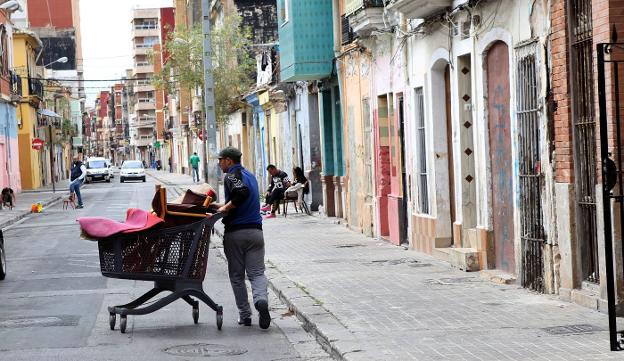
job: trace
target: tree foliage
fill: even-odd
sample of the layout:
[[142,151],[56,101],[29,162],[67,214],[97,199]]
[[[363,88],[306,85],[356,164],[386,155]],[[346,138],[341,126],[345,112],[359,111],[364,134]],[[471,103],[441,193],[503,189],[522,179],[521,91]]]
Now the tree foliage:
[[[253,74],[255,63],[250,51],[252,43],[250,29],[241,27],[241,18],[235,11],[225,15],[218,26],[214,26],[211,33],[212,45],[212,54],[216,117],[218,122],[225,123],[229,114],[236,109],[239,103],[238,98],[248,90],[255,80],[249,75]],[[164,53],[170,55],[160,73],[154,75],[153,82],[158,89],[165,89],[168,93],[173,94],[176,88],[189,90],[201,88],[203,93],[204,80],[203,67],[203,34],[201,24],[191,28],[179,27],[169,34],[164,47]]]

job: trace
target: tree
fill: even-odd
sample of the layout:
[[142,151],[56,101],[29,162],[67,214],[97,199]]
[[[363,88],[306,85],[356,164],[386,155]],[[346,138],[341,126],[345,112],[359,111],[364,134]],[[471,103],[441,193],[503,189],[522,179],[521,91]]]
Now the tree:
[[[213,74],[215,86],[215,110],[217,122],[226,124],[228,115],[237,109],[240,95],[248,90],[255,81],[251,75],[255,69],[255,62],[251,55],[252,38],[250,29],[241,27],[241,17],[235,12],[231,12],[225,15],[219,26],[215,26],[211,34],[213,53]],[[196,89],[203,89],[204,80],[203,73],[203,35],[201,25],[190,28],[178,27],[169,34],[165,43],[163,54],[168,54],[168,58],[160,73],[154,75],[153,82],[156,88],[166,90],[171,95],[176,88],[191,90]]]

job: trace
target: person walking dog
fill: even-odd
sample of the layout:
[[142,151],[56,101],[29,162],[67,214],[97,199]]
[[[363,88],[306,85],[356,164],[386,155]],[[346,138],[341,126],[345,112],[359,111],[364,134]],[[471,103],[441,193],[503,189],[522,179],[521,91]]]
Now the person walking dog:
[[218,208],[218,212],[226,214],[223,220],[225,226],[223,243],[228,265],[229,276],[239,312],[239,325],[251,326],[251,310],[248,300],[247,288],[245,282],[245,274],[251,283],[254,305],[259,314],[259,327],[266,330],[270,325],[271,321],[268,304],[267,280],[264,260],[265,250],[260,210],[258,185],[255,177],[240,164],[242,155],[238,148],[228,147],[221,150],[218,157],[221,170],[225,173],[224,183],[225,195],[225,203],[212,205]]

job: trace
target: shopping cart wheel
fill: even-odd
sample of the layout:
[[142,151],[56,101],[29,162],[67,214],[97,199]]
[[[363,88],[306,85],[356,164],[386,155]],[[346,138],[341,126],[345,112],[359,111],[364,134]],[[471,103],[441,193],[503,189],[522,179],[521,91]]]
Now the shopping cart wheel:
[[192,313],[193,319],[195,324],[198,324],[199,316],[199,306],[197,305],[195,306],[193,306]]
[[218,330],[220,330],[222,329],[223,319],[223,308],[222,306],[218,306],[218,308],[216,312],[216,322]]
[[115,329],[116,319],[116,314],[114,313],[110,313],[109,318],[110,329],[113,330]]
[[127,324],[127,317],[126,315],[122,315],[120,319],[120,329],[121,333],[125,333]]

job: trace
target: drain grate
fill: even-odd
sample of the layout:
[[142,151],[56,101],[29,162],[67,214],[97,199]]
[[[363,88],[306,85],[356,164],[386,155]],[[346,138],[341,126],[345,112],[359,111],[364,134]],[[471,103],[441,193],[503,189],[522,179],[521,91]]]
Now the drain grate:
[[16,328],[39,327],[69,326],[74,326],[78,325],[79,317],[71,315],[62,315],[60,316],[50,316],[28,317],[20,317],[0,320],[0,328]]
[[197,344],[180,345],[167,348],[162,351],[175,356],[192,357],[211,357],[234,356],[245,354],[248,350],[240,348],[217,344],[206,344],[201,343]]
[[362,244],[345,244],[341,245],[335,246],[335,248],[353,248],[362,247],[366,247],[366,245]]
[[604,329],[593,325],[585,324],[579,324],[575,325],[557,326],[554,327],[542,328],[542,330],[552,335],[566,335],[585,334],[592,333],[600,331],[604,331]]

